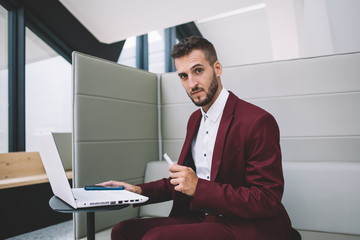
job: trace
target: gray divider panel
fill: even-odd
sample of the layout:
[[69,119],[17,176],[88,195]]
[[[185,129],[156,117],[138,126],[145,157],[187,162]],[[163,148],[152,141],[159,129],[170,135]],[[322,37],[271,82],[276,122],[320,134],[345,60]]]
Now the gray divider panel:
[[[360,53],[353,53],[319,57],[237,66],[224,68],[222,79],[225,88],[232,91],[238,96],[263,108],[271,113],[277,119],[281,133],[281,143],[284,163],[285,189],[283,202],[287,208],[295,228],[304,230],[351,234],[360,235],[359,221],[360,211],[360,190],[359,186],[360,166],[360,66]],[[187,119],[196,108],[189,99],[181,85],[176,73],[162,74],[161,83],[163,152],[167,152],[175,161],[178,157],[185,137]]]
[[[74,162],[73,175],[74,187],[83,187],[88,184],[93,184],[108,180],[120,180],[135,184],[143,182],[146,162],[158,160],[158,124],[157,101],[157,75],[144,71],[123,66],[115,63],[79,53],[73,52],[73,59],[74,100],[73,155]],[[138,216],[138,208],[129,207],[122,210],[96,214],[96,230],[104,229],[112,226],[123,219],[132,218]],[[82,214],[75,214],[75,238],[86,236],[86,216]]]

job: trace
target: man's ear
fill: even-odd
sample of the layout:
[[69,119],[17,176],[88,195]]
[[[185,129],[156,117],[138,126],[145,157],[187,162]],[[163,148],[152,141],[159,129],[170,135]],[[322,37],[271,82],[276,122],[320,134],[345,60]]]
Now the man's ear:
[[214,64],[214,68],[216,76],[219,77],[222,75],[222,67],[219,61],[216,61]]

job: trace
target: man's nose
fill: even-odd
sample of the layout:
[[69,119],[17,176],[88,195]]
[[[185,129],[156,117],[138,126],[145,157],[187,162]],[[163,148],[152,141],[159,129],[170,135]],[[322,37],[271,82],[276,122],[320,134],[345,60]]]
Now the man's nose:
[[198,83],[195,77],[189,76],[189,87],[192,88],[196,87]]

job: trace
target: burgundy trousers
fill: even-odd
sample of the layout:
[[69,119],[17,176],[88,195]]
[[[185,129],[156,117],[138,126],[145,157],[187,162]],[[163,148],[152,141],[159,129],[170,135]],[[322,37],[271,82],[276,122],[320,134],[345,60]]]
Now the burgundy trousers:
[[132,219],[118,223],[112,230],[111,239],[116,240],[163,240],[167,239],[176,240],[212,240],[210,239],[219,240],[233,240],[237,239],[231,228],[219,219],[211,216],[204,218],[174,218],[170,217],[156,218]]

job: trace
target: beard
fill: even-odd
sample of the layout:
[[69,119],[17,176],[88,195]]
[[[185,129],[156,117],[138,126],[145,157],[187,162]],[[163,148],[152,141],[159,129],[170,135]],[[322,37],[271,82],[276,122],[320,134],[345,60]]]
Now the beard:
[[[208,91],[205,91],[206,90],[205,89],[198,87],[193,88],[190,93],[187,93],[190,98],[195,105],[199,107],[205,106],[211,102],[218,89],[218,81],[216,75],[214,71],[213,77],[210,84]],[[198,90],[202,90],[206,93],[206,97],[202,100],[198,97],[193,98],[191,95],[191,92],[198,91]]]

